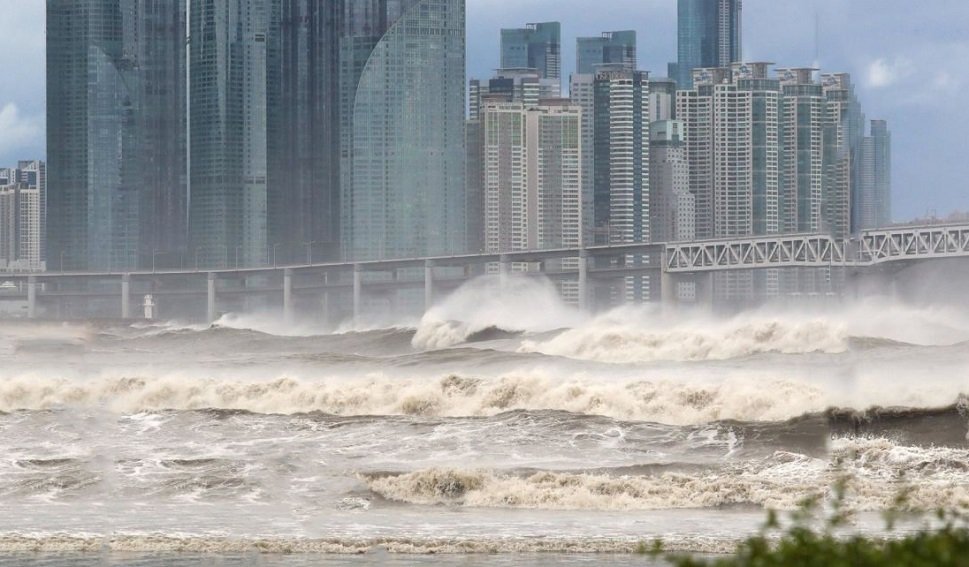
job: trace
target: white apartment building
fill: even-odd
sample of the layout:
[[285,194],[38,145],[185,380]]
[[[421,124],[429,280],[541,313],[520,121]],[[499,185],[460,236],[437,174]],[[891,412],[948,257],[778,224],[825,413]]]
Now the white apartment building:
[[21,161],[16,168],[0,168],[0,271],[42,271],[46,269],[45,255],[46,183],[46,164],[41,161]]
[[[558,248],[578,248],[582,242],[582,212],[581,183],[582,177],[581,110],[566,100],[548,98],[532,108],[520,102],[485,102],[480,113],[484,137],[483,150],[485,252],[491,253]],[[578,301],[577,286],[574,282],[563,282],[561,291],[567,300]],[[561,269],[577,270],[577,259],[563,259]],[[529,264],[516,264],[513,269],[524,272],[531,268]],[[488,271],[495,272],[498,266],[490,266]],[[546,266],[552,272],[556,266]]]

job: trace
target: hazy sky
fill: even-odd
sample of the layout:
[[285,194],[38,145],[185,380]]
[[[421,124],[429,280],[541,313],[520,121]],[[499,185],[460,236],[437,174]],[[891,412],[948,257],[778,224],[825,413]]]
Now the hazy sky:
[[[784,66],[810,66],[817,61],[825,71],[848,71],[854,76],[867,117],[888,119],[893,134],[895,218],[902,220],[934,211],[941,215],[954,210],[969,210],[969,99],[966,95],[969,75],[969,1],[956,0],[744,0],[744,55],[746,60],[768,60]],[[574,38],[615,29],[634,29],[638,32],[640,66],[656,76],[666,76],[666,63],[676,57],[676,0],[468,0],[468,73],[474,77],[487,78],[498,63],[498,29],[518,26],[526,22],[557,20],[563,25],[563,71],[566,75],[574,65]],[[44,0],[0,0],[0,70],[0,165],[45,155]],[[815,21],[820,21],[820,42],[815,41]]]

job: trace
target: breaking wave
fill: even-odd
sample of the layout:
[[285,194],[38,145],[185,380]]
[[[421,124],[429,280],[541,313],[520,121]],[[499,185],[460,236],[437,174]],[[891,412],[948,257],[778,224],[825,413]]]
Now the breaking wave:
[[691,327],[685,325],[665,330],[642,328],[605,318],[591,325],[566,331],[546,341],[525,341],[520,350],[524,352],[532,352],[612,363],[629,363],[655,361],[692,361],[733,359],[764,353],[799,354],[820,352],[830,354],[846,352],[849,347],[849,336],[845,325],[832,324],[822,320],[787,323],[780,321],[732,321],[725,323]]
[[785,510],[797,509],[806,498],[825,496],[840,478],[847,481],[847,505],[857,511],[879,511],[894,507],[902,490],[907,494],[906,505],[916,510],[932,510],[940,508],[969,508],[969,453],[966,449],[910,447],[898,445],[887,439],[846,438],[834,441],[829,459],[821,459],[790,452],[777,452],[765,459],[727,465],[720,469],[694,472],[671,472],[643,476],[544,471],[519,474],[479,470],[433,469],[400,474],[369,474],[360,476],[374,493],[389,500],[420,505],[443,505],[473,507],[578,510],[658,510],[748,505]]
[[269,414],[324,413],[338,415],[399,415],[452,417],[493,415],[514,410],[557,410],[580,414],[600,415],[620,419],[687,425],[727,419],[745,421],[781,421],[808,413],[824,411],[831,403],[820,388],[796,381],[728,379],[709,385],[662,381],[623,381],[584,379],[560,380],[537,376],[513,376],[495,379],[483,379],[451,375],[438,380],[370,379],[322,381],[304,381],[288,378],[256,382],[178,377],[140,378],[100,378],[81,381],[30,377],[0,380],[0,412],[81,407],[102,408],[121,413],[169,410],[227,409]]
[[[186,410],[235,410],[264,414],[290,414],[319,413],[343,416],[384,415],[432,417],[460,417],[491,416],[515,410],[539,411],[549,410],[671,425],[693,425],[720,421],[779,422],[837,407],[863,409],[877,407],[941,408],[963,400],[958,384],[919,395],[907,388],[885,388],[876,383],[866,384],[868,398],[853,394],[848,399],[824,386],[791,379],[772,379],[761,376],[727,376],[715,382],[576,378],[556,379],[536,373],[492,378],[480,378],[450,375],[435,380],[376,377],[309,381],[287,378],[265,381],[196,378],[179,375],[151,378],[98,378],[74,380],[26,376],[0,381],[0,412],[89,408],[129,414],[147,411]],[[853,419],[849,410],[844,421]]]

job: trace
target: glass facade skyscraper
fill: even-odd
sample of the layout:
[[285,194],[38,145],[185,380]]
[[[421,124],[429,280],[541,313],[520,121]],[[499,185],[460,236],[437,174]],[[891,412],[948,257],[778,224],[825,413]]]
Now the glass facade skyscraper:
[[728,67],[733,63],[741,61],[742,55],[742,0],[678,0],[678,62],[670,64],[669,73],[671,78],[675,79],[681,89],[692,89],[692,70],[699,68]]
[[203,266],[235,265],[250,265],[265,262],[270,256],[267,239],[268,167],[267,145],[269,48],[278,17],[278,3],[264,0],[191,0],[190,5],[190,120],[191,198],[189,232],[196,259]]
[[891,137],[886,120],[872,120],[870,124],[870,135],[864,138],[861,144],[859,164],[859,183],[856,189],[855,202],[853,206],[854,216],[854,230],[857,231],[888,226],[891,221]]
[[183,253],[186,215],[184,89],[185,10],[183,0],[47,0],[48,167],[49,253],[53,269],[130,269],[149,264],[153,255],[173,263]]
[[501,29],[501,60],[500,65],[502,69],[525,68],[536,69],[542,79],[554,79],[561,83],[561,26],[559,22],[529,23],[525,28]]
[[623,31],[604,32],[600,37],[583,37],[577,38],[576,58],[576,73],[583,74],[595,73],[597,66],[604,64],[621,64],[632,70],[636,69],[637,54],[636,49],[636,32],[631,30]]
[[[465,251],[465,154],[465,0],[420,0],[395,4],[401,8],[397,18],[386,17],[387,30],[373,48],[360,72],[355,89],[345,84],[349,130],[343,134],[350,169],[343,172],[345,178],[342,208],[343,256],[353,260],[451,254]],[[388,9],[387,16],[396,15]]]
[[339,23],[341,18],[340,3],[323,0],[282,0],[279,32],[275,36],[270,53],[279,54],[271,60],[268,100],[268,181],[269,243],[276,246],[276,263],[332,260],[339,256],[339,218],[340,156]]

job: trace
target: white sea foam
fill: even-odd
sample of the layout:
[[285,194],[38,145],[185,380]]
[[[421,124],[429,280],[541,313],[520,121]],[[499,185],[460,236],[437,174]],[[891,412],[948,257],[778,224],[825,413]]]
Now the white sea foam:
[[102,408],[121,413],[164,410],[226,409],[283,414],[317,412],[345,415],[487,416],[513,410],[557,410],[679,425],[702,423],[724,419],[752,421],[776,421],[826,409],[829,403],[819,388],[797,381],[730,378],[716,384],[695,384],[661,381],[574,379],[560,380],[536,374],[490,379],[449,376],[436,380],[375,378],[308,381],[285,378],[262,382],[204,379],[176,375],[153,378],[99,378],[79,381],[31,376],[0,381],[0,411],[41,410],[65,407]]
[[848,506],[857,511],[885,510],[895,505],[897,496],[904,490],[908,494],[907,506],[920,510],[931,510],[943,507],[969,508],[969,470],[962,464],[969,460],[969,452],[963,449],[903,447],[884,439],[843,439],[834,442],[830,459],[820,459],[792,453],[778,452],[771,457],[754,461],[728,464],[715,470],[695,472],[670,472],[653,475],[610,475],[544,471],[519,475],[493,471],[450,469],[433,469],[395,475],[377,474],[361,476],[372,491],[386,499],[420,505],[454,505],[470,507],[581,510],[663,510],[681,508],[706,508],[745,504],[784,510],[797,509],[806,498],[827,495],[839,479],[847,480]]
[[[154,554],[177,553],[213,554],[331,554],[335,555],[386,554],[483,554],[506,553],[608,553],[627,554],[637,552],[643,544],[641,537],[439,537],[308,538],[294,537],[228,537],[159,533],[119,533],[107,535],[62,533],[0,533],[0,553],[147,553]],[[667,535],[663,538],[664,549],[671,552],[724,553],[732,551],[740,541],[740,537],[688,536]]]
[[477,278],[429,310],[421,320],[412,342],[415,347],[427,349],[445,348],[465,342],[472,334],[491,328],[497,328],[512,331],[526,331],[539,332],[578,326],[587,321],[587,316],[562,301],[553,284],[546,280],[513,275],[508,277],[504,285],[500,284],[497,276]]

